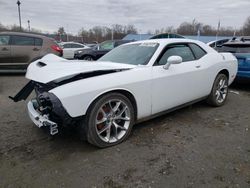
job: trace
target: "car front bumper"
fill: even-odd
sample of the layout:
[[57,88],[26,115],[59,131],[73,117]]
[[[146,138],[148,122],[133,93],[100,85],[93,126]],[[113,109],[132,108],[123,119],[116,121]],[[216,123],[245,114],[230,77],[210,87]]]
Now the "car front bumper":
[[34,100],[32,100],[28,102],[27,107],[29,116],[32,121],[36,126],[40,128],[43,127],[49,127],[51,136],[52,135],[54,135],[58,133],[58,127],[57,123],[54,122],[50,120],[49,119],[47,115],[43,115],[38,112],[35,108],[36,104],[36,101]]

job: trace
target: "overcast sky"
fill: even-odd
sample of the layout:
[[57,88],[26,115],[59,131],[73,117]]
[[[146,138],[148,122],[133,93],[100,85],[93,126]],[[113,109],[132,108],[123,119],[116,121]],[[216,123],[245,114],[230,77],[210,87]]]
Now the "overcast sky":
[[[56,31],[59,26],[64,26],[66,32],[77,33],[81,27],[87,28],[87,29],[96,25],[109,26],[116,23],[125,25],[126,24],[133,24],[143,33],[149,30],[153,31],[156,29],[164,28],[170,26],[178,27],[182,22],[187,21],[191,22],[194,18],[198,21],[217,27],[219,18],[221,21],[221,26],[241,27],[244,23],[247,17],[250,16],[250,0],[21,0],[21,14],[23,27],[27,27],[27,20],[31,20],[31,27],[51,32]],[[16,0],[0,0],[0,23],[7,25],[14,24],[18,24],[18,16]]]

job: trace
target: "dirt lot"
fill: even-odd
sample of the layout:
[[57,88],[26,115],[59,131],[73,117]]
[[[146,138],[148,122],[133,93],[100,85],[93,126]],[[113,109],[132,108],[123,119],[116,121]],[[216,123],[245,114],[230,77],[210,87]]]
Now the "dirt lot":
[[6,96],[13,95],[27,82],[22,74],[20,76],[0,76],[0,187],[121,187],[219,187],[250,187],[250,85],[236,86],[231,89],[226,105],[219,108],[213,108],[208,106],[203,102],[174,112],[147,122],[142,123],[134,127],[132,134],[127,141],[117,146],[105,149],[98,149],[80,140],[75,132],[58,136],[52,139],[41,130],[34,126],[27,116],[25,102],[13,103]]

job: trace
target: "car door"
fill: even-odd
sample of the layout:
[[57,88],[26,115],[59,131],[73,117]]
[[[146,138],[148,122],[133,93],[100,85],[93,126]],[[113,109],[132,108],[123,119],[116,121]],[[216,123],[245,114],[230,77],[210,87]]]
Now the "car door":
[[34,52],[34,50],[35,38],[33,37],[16,35],[12,35],[11,38],[11,47],[12,65],[15,66],[17,68],[21,68],[25,69],[32,60]]
[[63,57],[67,59],[70,59],[72,51],[72,44],[70,43],[66,43],[68,44],[63,44]]
[[86,48],[85,47],[84,45],[76,44],[72,43],[71,46],[70,50],[71,49],[72,50],[68,51],[68,57],[66,58],[70,59],[73,59],[74,57],[75,50],[76,51],[82,49]]
[[11,51],[10,40],[10,36],[8,35],[0,35],[0,65],[1,67],[7,65],[11,64]]
[[[196,59],[194,54],[188,44],[182,43],[168,45],[164,50],[162,54],[159,57],[155,65],[152,69],[152,114],[158,113],[195,100],[200,98],[204,96],[204,91],[202,91],[204,81],[207,77],[203,77],[202,73],[200,70],[200,61]],[[167,70],[162,67],[166,64],[167,60],[170,56],[178,56],[182,57],[183,62],[179,64],[172,64]]]

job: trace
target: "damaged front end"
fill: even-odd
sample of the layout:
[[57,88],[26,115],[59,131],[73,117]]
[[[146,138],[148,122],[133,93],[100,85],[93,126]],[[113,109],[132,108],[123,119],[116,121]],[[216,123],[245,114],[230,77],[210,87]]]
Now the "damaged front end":
[[65,127],[70,126],[71,126],[76,123],[79,118],[72,118],[66,111],[60,101],[54,94],[49,92],[49,90],[50,90],[58,86],[58,85],[52,82],[47,84],[44,84],[33,81],[30,81],[17,93],[15,97],[8,96],[15,102],[17,102],[22,100],[26,100],[33,90],[35,90],[36,96],[36,97],[30,100],[27,105],[28,113],[30,118],[36,126],[37,125],[39,128],[44,127],[48,127],[51,135],[54,135],[58,133],[58,128],[61,126]]

